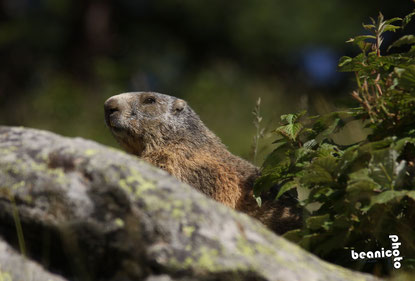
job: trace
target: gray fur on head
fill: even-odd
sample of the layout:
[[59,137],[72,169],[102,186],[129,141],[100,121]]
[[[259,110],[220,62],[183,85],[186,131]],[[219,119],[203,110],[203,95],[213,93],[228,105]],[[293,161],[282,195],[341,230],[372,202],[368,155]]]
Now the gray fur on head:
[[154,92],[130,92],[117,95],[110,98],[105,102],[105,119],[107,125],[121,145],[130,152],[139,155],[146,149],[150,149],[159,146],[164,146],[170,143],[181,142],[185,142],[189,145],[196,146],[200,146],[210,143],[214,138],[216,143],[218,140],[214,134],[209,131],[197,115],[187,104],[184,100],[174,97]]

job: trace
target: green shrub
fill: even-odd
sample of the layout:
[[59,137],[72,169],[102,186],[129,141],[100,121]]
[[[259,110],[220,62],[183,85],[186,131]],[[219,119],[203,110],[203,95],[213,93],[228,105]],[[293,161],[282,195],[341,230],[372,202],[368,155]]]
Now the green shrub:
[[[297,191],[300,196],[300,203],[304,208],[304,228],[287,232],[284,236],[326,260],[351,268],[374,273],[380,275],[390,273],[393,268],[393,259],[378,259],[374,262],[351,259],[351,251],[364,252],[391,248],[390,234],[395,234],[399,236],[402,268],[409,270],[413,268],[415,255],[415,41],[415,35],[405,35],[389,46],[388,51],[396,51],[387,55],[381,54],[381,46],[384,32],[405,28],[415,12],[402,19],[398,18],[384,20],[382,15],[364,27],[371,35],[356,36],[348,41],[358,46],[362,52],[355,57],[341,57],[339,64],[340,71],[355,73],[357,89],[351,94],[360,107],[335,112],[322,116],[306,117],[305,113],[281,115],[282,125],[274,131],[278,136],[276,147],[263,164],[261,177],[255,182],[254,193],[259,202],[260,195],[277,185],[281,187],[276,200],[285,192]],[[364,141],[350,145],[342,145],[335,141],[337,133],[348,123],[357,120],[370,129],[370,133]]]

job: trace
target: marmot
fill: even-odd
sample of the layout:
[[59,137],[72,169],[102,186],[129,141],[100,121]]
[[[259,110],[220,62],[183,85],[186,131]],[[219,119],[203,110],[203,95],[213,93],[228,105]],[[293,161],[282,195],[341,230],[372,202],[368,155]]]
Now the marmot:
[[185,101],[171,96],[153,92],[133,92],[116,95],[110,98],[105,102],[105,120],[112,133],[121,146],[127,151],[170,173],[181,181],[186,183],[212,198],[234,209],[241,211],[258,219],[278,234],[300,226],[300,213],[292,201],[286,202],[282,200],[277,201],[267,200],[260,208],[254,199],[252,190],[255,179],[259,176],[259,169],[250,163],[230,153],[217,136],[208,129],[193,110],[189,107]]

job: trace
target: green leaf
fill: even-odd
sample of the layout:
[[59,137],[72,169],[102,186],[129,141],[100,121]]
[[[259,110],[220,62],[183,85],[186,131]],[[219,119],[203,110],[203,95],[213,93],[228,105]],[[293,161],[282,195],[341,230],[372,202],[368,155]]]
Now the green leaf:
[[365,153],[371,153],[374,151],[386,148],[389,148],[392,143],[394,142],[394,138],[392,137],[388,137],[381,140],[373,142],[371,142],[361,145],[358,149],[360,154]]
[[348,197],[354,201],[368,196],[367,194],[375,190],[378,190],[382,187],[369,176],[369,168],[365,168],[349,174],[349,181],[348,179],[346,190],[348,194]]
[[371,205],[378,204],[384,204],[394,199],[399,199],[399,200],[408,192],[404,191],[399,191],[387,190],[378,195],[372,197],[371,200]]
[[313,168],[308,170],[302,178],[300,182],[307,185],[324,184],[329,184],[333,182],[333,179],[330,173],[320,167],[315,167]]
[[349,43],[355,43],[369,39],[376,39],[376,36],[372,35],[360,35],[362,36],[357,36],[348,40],[348,41],[345,42]]
[[298,120],[300,118],[306,114],[306,112],[305,110],[295,114],[289,114],[281,115],[281,121],[284,121],[288,123],[288,124],[292,124]]
[[306,219],[306,226],[308,229],[315,230],[322,228],[323,228],[323,225],[330,220],[330,215],[328,214],[324,214],[326,215],[316,216],[312,216]]
[[313,158],[315,154],[315,150],[312,149],[305,145],[304,146],[299,148],[294,151],[295,160],[296,164],[300,164],[304,161],[308,161],[307,162]]
[[347,56],[344,56],[340,58],[338,65],[338,67],[342,67],[346,64],[350,63],[354,60],[352,58]]
[[262,169],[262,174],[265,174],[277,171],[277,167],[284,167],[284,169],[290,165],[291,163],[291,159],[289,156],[291,149],[290,145],[286,143],[279,143],[275,149],[267,156],[263,164]]
[[327,236],[327,235],[316,233],[311,233],[313,234],[304,235],[300,242],[299,240],[299,245],[303,248],[310,251],[310,249],[312,249],[317,245],[323,241]]
[[375,28],[375,25],[371,24],[362,24],[362,25],[366,30],[370,30]]
[[286,115],[281,115],[280,117],[282,122],[283,121],[284,121],[290,124],[292,124],[297,118],[296,114],[284,114]]
[[407,89],[411,89],[415,88],[415,65],[411,65],[411,66],[405,68],[405,71],[401,74],[400,83],[401,86]]
[[[320,157],[315,159],[312,164],[312,166],[316,166],[320,167],[326,171],[330,173],[332,173],[336,171],[337,161],[337,159],[331,155],[327,155],[327,156]],[[326,144],[329,146],[332,146],[330,145]]]
[[313,125],[313,132],[318,134],[314,137],[319,144],[325,140],[342,128],[346,123],[354,119],[353,117],[355,113],[351,111],[337,111],[327,114],[326,114],[317,119]]
[[275,199],[276,200],[280,198],[283,194],[289,190],[290,190],[297,187],[298,184],[294,181],[290,181],[286,183],[280,188],[280,189]]
[[387,25],[397,21],[402,21],[402,18],[398,17],[394,17],[396,18],[389,19],[385,21],[384,20],[385,25]]
[[397,40],[392,44],[388,47],[387,51],[388,51],[392,48],[399,47],[403,45],[411,45],[415,43],[415,36],[413,35],[407,35],[403,36]]
[[409,137],[404,138],[400,139],[391,145],[391,148],[395,150],[400,154],[402,153],[405,148],[408,144],[415,144],[415,138]]
[[289,169],[291,164],[291,158],[289,154],[291,150],[290,146],[286,143],[282,143],[270,154],[266,158],[263,165],[262,169],[261,176],[257,178],[255,182],[253,191],[255,196],[260,196],[260,194],[269,190],[273,186],[280,183],[281,181],[286,180],[289,173]]
[[394,188],[397,174],[397,170],[398,164],[397,162],[398,154],[396,150],[390,149],[386,149],[378,150],[373,152],[372,157],[369,163],[369,173],[370,177],[380,185],[385,188]]
[[302,230],[300,229],[294,229],[296,230],[291,230],[283,234],[282,237],[284,237],[286,239],[295,243],[297,243],[302,239],[303,235]]
[[412,18],[415,14],[415,9],[413,12],[405,16],[403,20],[402,21],[402,25],[401,23],[402,28],[405,28],[407,24],[411,21]]
[[392,201],[398,202],[402,200],[403,197],[407,196],[413,200],[415,200],[415,191],[405,191],[407,190],[400,191],[388,190],[383,192],[378,195],[371,197],[370,203],[366,208],[365,206],[365,211],[367,211],[371,209],[374,205],[380,204],[384,204],[388,203]]
[[303,144],[303,147],[307,149],[311,149],[317,145],[318,144],[316,140],[314,139],[312,139],[308,141]]
[[337,159],[332,156],[327,156],[325,157],[321,157],[314,159],[312,163],[306,170],[304,175],[300,181],[304,184],[310,185],[317,184],[325,184],[330,185],[334,183],[334,179],[332,173],[336,170],[337,164]]
[[320,210],[325,206],[324,202],[327,202],[329,197],[333,195],[335,192],[335,190],[331,188],[326,185],[316,185],[311,191],[308,199],[304,201],[306,202],[304,203],[308,206],[307,207],[312,204],[318,202],[316,203],[320,203],[315,206]]
[[359,199],[361,196],[360,195],[368,196],[365,194],[372,191],[377,190],[381,187],[379,185],[371,179],[369,178],[362,179],[364,178],[358,180],[350,181],[347,186],[347,191],[350,195],[349,198],[359,195]]
[[353,58],[352,59],[351,61],[346,59],[344,60],[341,66],[339,66],[339,71],[342,72],[353,72],[363,70],[365,70],[367,66],[365,66],[366,57],[365,54],[362,53],[357,56]]
[[333,145],[328,143],[325,143],[321,144],[317,151],[317,156],[320,157],[330,157],[334,159],[332,156],[335,154],[339,156],[344,152],[341,152],[336,145]]
[[297,137],[303,128],[303,125],[300,123],[290,123],[290,124],[283,126],[280,127],[276,129],[276,132],[288,138],[293,141],[296,141]]
[[384,56],[376,58],[375,59],[375,63],[371,62],[371,66],[376,68],[385,67],[387,68],[391,66],[401,67],[405,67],[409,66],[413,64],[414,60],[413,58],[403,56],[400,54],[392,54],[390,55]]
[[350,147],[344,151],[339,162],[339,170],[343,172],[343,173],[347,172],[350,167],[355,163],[356,159],[358,159],[359,155],[358,150],[357,152],[358,145],[353,145],[355,146]]
[[[348,43],[352,43],[356,45],[360,48],[363,53],[365,53],[370,50],[371,47],[373,42],[370,42],[376,39],[376,36],[370,35],[363,35],[361,36],[357,36],[346,41]],[[369,40],[369,43],[368,41],[366,40]]]
[[302,130],[304,126],[299,122],[295,122],[304,115],[305,115],[306,111],[302,111],[302,112],[295,114],[289,114],[281,115],[281,120],[286,123],[289,123],[279,127],[275,130],[275,132],[288,139],[292,141],[296,141],[297,137],[300,133]]
[[386,24],[384,27],[383,32],[391,31],[394,32],[402,27],[390,24]]

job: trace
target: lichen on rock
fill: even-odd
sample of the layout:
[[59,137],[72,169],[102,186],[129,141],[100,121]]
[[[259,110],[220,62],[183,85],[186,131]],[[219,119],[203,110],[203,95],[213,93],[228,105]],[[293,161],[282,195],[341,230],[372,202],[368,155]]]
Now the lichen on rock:
[[[130,155],[80,138],[65,138],[49,132],[23,128],[0,127],[0,234],[9,245],[19,249],[13,208],[17,209],[29,260],[42,264],[46,271],[55,272],[69,280],[274,280],[364,280],[378,280],[372,276],[347,270],[323,261],[271,232],[259,222],[245,215],[234,211],[214,201],[165,173]],[[8,271],[2,266],[0,258],[0,270],[5,277]]]

